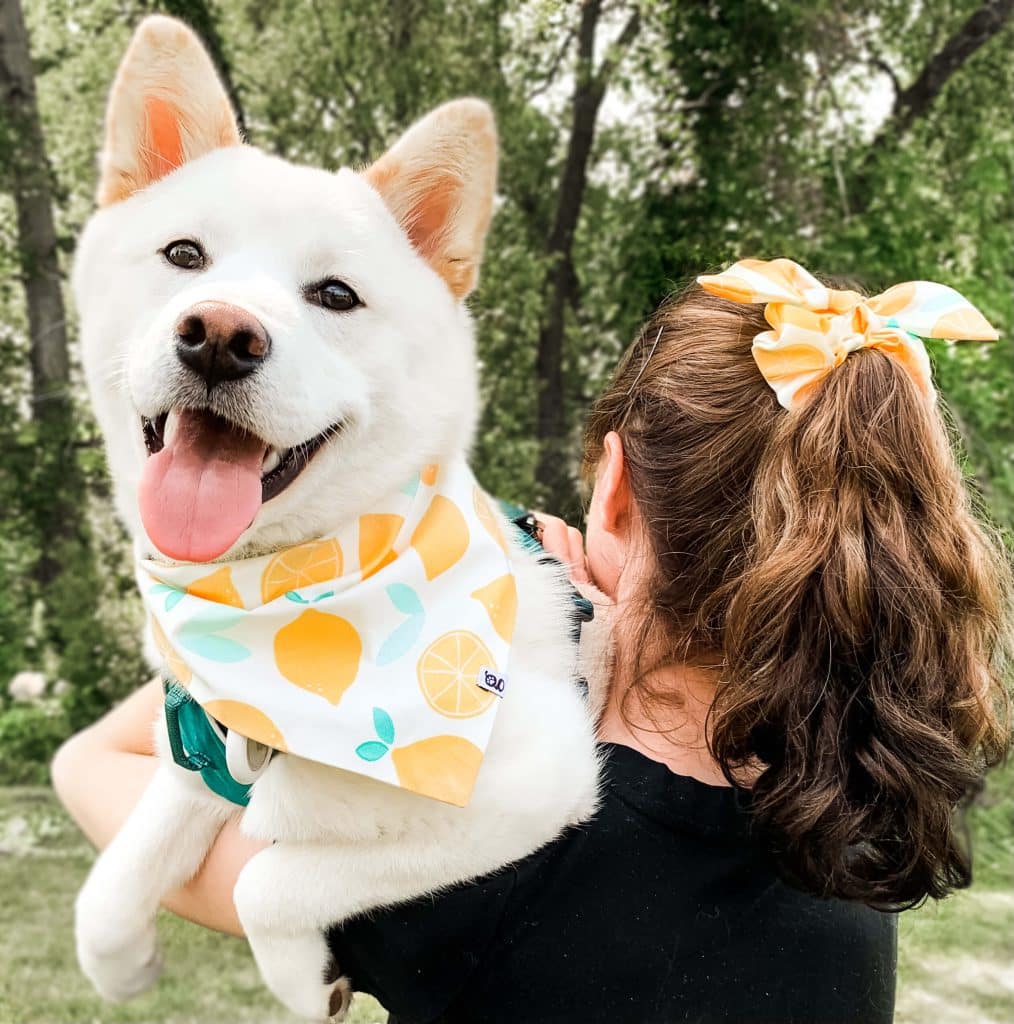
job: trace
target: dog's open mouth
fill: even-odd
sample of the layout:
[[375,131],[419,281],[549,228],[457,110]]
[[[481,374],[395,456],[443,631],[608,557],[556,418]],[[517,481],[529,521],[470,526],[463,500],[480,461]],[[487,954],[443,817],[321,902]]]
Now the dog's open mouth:
[[143,437],[149,454],[139,485],[139,508],[146,532],[159,551],[175,560],[201,562],[213,560],[229,549],[252,522],[262,504],[282,493],[300,474],[317,451],[341,429],[337,424],[294,448],[279,449],[223,417],[206,410],[177,409],[152,419],[142,418]]

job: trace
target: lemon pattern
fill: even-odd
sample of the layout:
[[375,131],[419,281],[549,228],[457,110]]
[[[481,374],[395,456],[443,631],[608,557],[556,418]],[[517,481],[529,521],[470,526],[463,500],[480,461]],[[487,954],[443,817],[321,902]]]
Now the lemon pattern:
[[404,523],[403,516],[379,513],[362,516],[359,521],[359,556],[362,578],[367,579],[395,560],[396,556],[394,545]]
[[495,668],[492,654],[479,637],[467,631],[457,630],[441,636],[424,651],[419,660],[417,668],[420,689],[430,707],[442,715],[451,718],[465,718],[484,713],[497,698],[494,694],[476,686],[474,682],[483,668]]
[[229,729],[235,731],[248,738],[267,745],[278,751],[285,752],[287,748],[283,735],[269,718],[256,708],[239,701],[223,700],[210,700],[203,705],[206,712]]
[[514,576],[508,573],[473,592],[471,596],[482,604],[490,618],[491,623],[499,636],[503,638],[505,642],[510,643],[512,639],[515,625],[517,608],[517,590]]
[[231,570],[228,565],[223,567],[195,581],[187,586],[186,592],[213,602],[239,608],[243,608],[243,602],[232,581]]
[[236,732],[283,751],[463,807],[467,803],[479,771],[501,699],[507,700],[512,636],[517,612],[517,589],[510,562],[511,549],[501,519],[463,460],[423,466],[410,481],[332,534],[267,555],[216,565],[171,565],[140,558],[136,575],[167,670],[211,714]]
[[468,801],[482,762],[483,751],[469,741],[458,735],[437,735],[394,750],[392,758],[400,783],[403,787],[451,804],[464,806]]
[[338,577],[342,574],[343,562],[342,548],[337,539],[329,539],[307,543],[283,550],[274,556],[264,570],[261,583],[262,602],[267,603],[279,596],[297,589]]
[[464,555],[468,549],[470,537],[468,526],[460,508],[452,501],[443,495],[437,493],[412,535],[411,542],[423,563],[427,579],[432,580],[452,568]]
[[324,697],[329,703],[337,705],[344,693],[356,678],[362,651],[362,643],[358,633],[348,621],[340,617],[311,608],[303,612],[297,619],[277,631],[274,641],[275,662],[281,675],[295,685]]

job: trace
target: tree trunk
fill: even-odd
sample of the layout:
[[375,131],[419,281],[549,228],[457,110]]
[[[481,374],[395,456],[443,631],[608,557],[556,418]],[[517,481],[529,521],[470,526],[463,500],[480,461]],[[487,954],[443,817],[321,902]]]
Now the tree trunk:
[[16,209],[20,270],[25,293],[31,348],[32,417],[36,426],[39,448],[33,487],[38,493],[37,513],[42,553],[34,575],[43,586],[53,581],[58,570],[53,554],[60,541],[76,538],[80,495],[75,491],[78,478],[73,442],[73,405],[70,392],[70,369],[65,314],[52,201],[53,186],[37,104],[30,50],[20,0],[0,0],[0,103],[5,183],[13,198]]
[[0,94],[6,114],[4,120],[9,143],[6,172],[16,206],[19,248],[32,342],[31,359],[34,413],[37,417],[67,400],[69,385],[69,360],[55,226],[53,217],[51,179],[37,106],[28,40],[19,0],[0,0]]
[[536,424],[539,452],[536,477],[545,507],[558,514],[574,514],[577,500],[567,425],[564,378],[564,344],[567,309],[576,297],[576,276],[573,264],[573,241],[581,213],[598,114],[611,75],[623,52],[640,29],[639,13],[635,10],[597,73],[594,67],[595,37],[602,9],[602,0],[584,0],[577,40],[578,58],[572,102],[570,134],[553,223],[545,248],[549,266],[545,286],[543,315],[537,344],[537,375],[539,387]]

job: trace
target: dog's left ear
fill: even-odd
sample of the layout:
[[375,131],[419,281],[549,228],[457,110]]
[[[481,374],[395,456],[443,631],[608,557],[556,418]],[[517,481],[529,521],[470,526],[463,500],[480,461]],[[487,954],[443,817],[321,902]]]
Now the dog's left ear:
[[492,216],[496,185],[497,141],[494,116],[488,104],[476,99],[460,99],[437,108],[411,127],[385,155],[364,172],[365,179],[379,192],[417,250],[442,277],[456,298],[464,298],[476,285],[485,236]]
[[139,25],[122,60],[110,95],[106,123],[106,133],[97,198],[100,207],[126,199],[186,163],[215,149],[242,143],[230,102],[211,61],[199,39],[184,23],[165,16],[149,16]]

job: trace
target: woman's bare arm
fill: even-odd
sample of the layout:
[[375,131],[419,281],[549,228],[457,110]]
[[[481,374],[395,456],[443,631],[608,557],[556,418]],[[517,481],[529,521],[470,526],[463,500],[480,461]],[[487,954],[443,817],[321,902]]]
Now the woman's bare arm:
[[[137,691],[96,723],[67,740],[56,754],[52,766],[53,783],[59,799],[86,835],[100,850],[107,845],[128,817],[156,769],[153,730],[162,697],[161,684],[156,680]],[[168,896],[162,903],[169,911],[209,928],[236,935],[243,935],[231,896],[237,877],[248,860],[266,845],[241,835],[236,817],[225,825],[198,874],[186,887]]]

